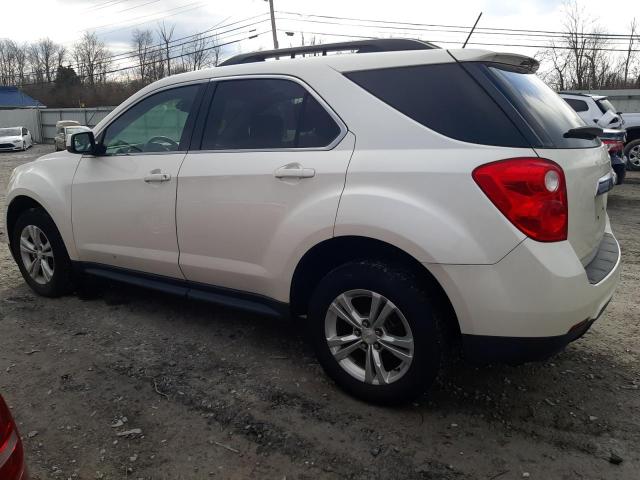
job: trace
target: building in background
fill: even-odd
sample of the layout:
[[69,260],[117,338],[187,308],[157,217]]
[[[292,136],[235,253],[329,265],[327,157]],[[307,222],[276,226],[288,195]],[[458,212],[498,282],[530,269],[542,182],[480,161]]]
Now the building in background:
[[28,108],[42,108],[46,107],[42,103],[21,91],[18,87],[10,86],[0,86],[0,109],[5,110],[9,109]]

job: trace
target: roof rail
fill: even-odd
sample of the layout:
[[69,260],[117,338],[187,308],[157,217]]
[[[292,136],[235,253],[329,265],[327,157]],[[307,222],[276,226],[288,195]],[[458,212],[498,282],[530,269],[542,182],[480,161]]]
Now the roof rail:
[[237,55],[221,63],[220,66],[234,65],[264,61],[269,58],[289,57],[294,59],[297,55],[312,54],[320,54],[324,57],[328,52],[349,51],[354,51],[358,53],[432,49],[441,48],[436,45],[428,42],[415,39],[407,39],[394,38],[390,39],[375,39],[323,44],[254,52]]

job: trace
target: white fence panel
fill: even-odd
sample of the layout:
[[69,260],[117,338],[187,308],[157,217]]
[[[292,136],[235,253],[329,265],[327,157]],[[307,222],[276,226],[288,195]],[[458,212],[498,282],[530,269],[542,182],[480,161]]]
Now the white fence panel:
[[52,143],[56,133],[56,122],[63,120],[73,120],[78,122],[82,125],[93,127],[111,112],[116,107],[95,107],[93,108],[48,108],[40,110],[40,124],[42,132],[42,141],[48,143]]

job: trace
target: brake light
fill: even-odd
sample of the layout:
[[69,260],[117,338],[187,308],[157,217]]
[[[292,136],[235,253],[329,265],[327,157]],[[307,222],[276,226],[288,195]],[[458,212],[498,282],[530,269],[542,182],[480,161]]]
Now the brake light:
[[5,480],[19,480],[23,478],[24,470],[24,460],[22,444],[17,431],[16,427],[9,410],[1,396],[0,398],[0,479]]
[[566,241],[568,228],[568,207],[565,177],[562,168],[554,162],[546,159],[525,157],[508,159],[479,166],[472,173],[473,179],[492,202],[505,216],[515,226],[529,237],[540,242]]
[[614,152],[623,151],[624,147],[624,143],[620,140],[602,139],[602,143],[606,146],[609,152]]

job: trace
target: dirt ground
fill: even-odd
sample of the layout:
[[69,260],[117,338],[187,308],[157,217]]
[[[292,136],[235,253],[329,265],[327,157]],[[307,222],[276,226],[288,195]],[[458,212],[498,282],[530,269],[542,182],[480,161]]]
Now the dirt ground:
[[[107,286],[97,299],[83,300],[75,296],[52,300],[37,297],[25,286],[5,244],[0,245],[0,390],[12,407],[25,441],[27,461],[34,479],[354,478],[499,479],[640,479],[640,247],[640,174],[630,174],[625,185],[615,188],[608,200],[611,222],[623,249],[624,265],[620,287],[607,310],[587,335],[548,362],[517,367],[496,366],[479,368],[463,363],[454,367],[449,381],[412,405],[390,410],[368,405],[344,395],[323,374],[295,321],[272,320],[211,305],[191,302],[121,286]],[[2,205],[10,170],[52,148],[38,145],[26,153],[0,153],[0,209]]]

